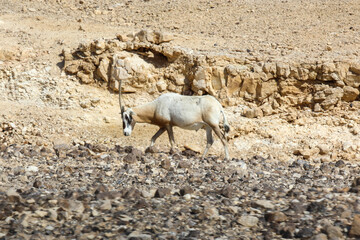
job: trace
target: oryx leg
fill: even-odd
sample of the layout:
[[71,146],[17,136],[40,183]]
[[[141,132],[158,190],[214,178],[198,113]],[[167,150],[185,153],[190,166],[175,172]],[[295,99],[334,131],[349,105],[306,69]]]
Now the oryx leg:
[[173,129],[171,125],[167,125],[169,126],[166,126],[166,129],[168,133],[170,143],[171,147],[171,152],[175,151],[174,150],[175,142],[174,138]]
[[205,157],[209,149],[212,145],[214,141],[212,135],[212,131],[211,127],[207,126],[206,125],[206,130],[207,144],[203,154],[202,157],[203,158]]
[[225,153],[225,160],[229,160],[230,158],[229,156],[228,145],[227,141],[224,135],[222,134],[220,129],[218,125],[214,126],[212,126],[212,128],[217,136],[218,136],[222,143],[224,147]]
[[151,139],[151,142],[150,147],[152,147],[155,143],[156,139],[163,134],[166,129],[167,128],[163,127],[159,129]]

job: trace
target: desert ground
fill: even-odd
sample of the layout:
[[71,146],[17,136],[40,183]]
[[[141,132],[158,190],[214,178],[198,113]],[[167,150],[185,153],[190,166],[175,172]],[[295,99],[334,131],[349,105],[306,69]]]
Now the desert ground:
[[[0,0],[0,147],[0,239],[289,239],[360,239],[360,144],[358,140],[360,132],[359,71],[360,43],[360,6],[357,0],[338,1],[318,0],[203,1],[143,0],[115,1],[51,0],[13,1]],[[180,66],[193,56],[200,65],[206,62],[204,69],[214,69],[229,64],[262,66],[262,61],[276,63],[285,61],[297,66],[316,64],[326,72],[298,88],[313,96],[312,101],[293,102],[293,95],[306,99],[292,86],[299,86],[294,73],[282,74],[282,67],[277,67],[272,79],[263,82],[290,82],[294,85],[279,85],[279,91],[263,99],[240,94],[222,97],[222,88],[214,90],[223,106],[231,128],[229,135],[230,160],[224,160],[223,146],[217,137],[207,157],[200,159],[206,144],[205,130],[192,131],[175,128],[176,151],[169,152],[170,146],[166,132],[158,139],[154,148],[146,150],[158,127],[139,123],[130,137],[123,136],[117,91],[97,80],[85,82],[79,73],[71,74],[66,68],[75,62],[82,65],[82,59],[68,59],[66,53],[75,56],[83,46],[92,46],[102,41],[126,45],[122,51],[134,57],[153,54],[159,45],[168,61],[157,69],[152,81],[140,86],[136,81],[123,83],[131,89],[122,95],[125,104],[131,107],[153,100],[162,94],[179,88],[168,81]],[[143,30],[171,34],[171,42],[160,43],[146,42],[133,42]],[[185,60],[173,59],[163,49],[179,49],[187,54]],[[188,90],[194,95],[212,92],[194,86]],[[350,61],[347,73],[342,74],[343,62]],[[333,70],[324,70],[325,63],[331,61]],[[255,66],[250,72],[259,73]],[[265,92],[257,88],[255,94]]]

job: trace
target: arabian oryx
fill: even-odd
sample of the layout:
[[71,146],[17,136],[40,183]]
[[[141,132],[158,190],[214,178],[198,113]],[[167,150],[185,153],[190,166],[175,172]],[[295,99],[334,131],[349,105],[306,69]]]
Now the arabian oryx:
[[[166,130],[168,134],[172,150],[175,143],[173,132],[173,125],[184,129],[193,130],[198,130],[201,128],[206,128],[207,144],[205,150],[202,156],[204,158],[213,142],[212,129],[220,139],[225,149],[225,159],[229,161],[229,155],[227,139],[227,134],[230,130],[224,111],[220,103],[214,97],[209,95],[201,96],[186,96],[173,93],[167,93],[162,95],[153,101],[143,105],[126,109],[121,106],[121,97],[119,96],[123,126],[123,132],[125,136],[130,136],[135,125],[135,123],[146,123],[159,126],[160,128],[151,139],[150,147],[153,146],[157,138]],[[221,116],[223,119],[224,134],[219,127]]]

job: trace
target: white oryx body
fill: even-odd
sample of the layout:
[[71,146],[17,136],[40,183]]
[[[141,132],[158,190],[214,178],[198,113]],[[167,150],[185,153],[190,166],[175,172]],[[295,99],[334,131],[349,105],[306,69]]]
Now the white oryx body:
[[[207,133],[207,145],[203,155],[203,158],[212,144],[213,144],[212,131],[213,130],[223,143],[225,151],[225,158],[229,159],[226,134],[230,129],[228,124],[221,104],[213,97],[208,95],[202,96],[185,96],[173,93],[166,93],[149,103],[122,111],[123,125],[124,135],[129,136],[136,122],[153,124],[159,126],[160,128],[156,134],[152,137],[150,146],[153,146],[157,138],[166,130],[168,132],[171,148],[173,148],[175,143],[173,133],[172,127],[175,126],[185,129],[192,130],[198,130],[201,128],[205,128]],[[222,118],[225,132],[224,135],[221,131],[219,125]]]

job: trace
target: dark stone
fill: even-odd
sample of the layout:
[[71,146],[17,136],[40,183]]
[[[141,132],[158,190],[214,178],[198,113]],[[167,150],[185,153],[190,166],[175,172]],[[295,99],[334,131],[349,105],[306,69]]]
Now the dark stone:
[[200,234],[201,232],[197,230],[190,230],[189,234],[186,236],[189,238],[199,238],[200,236]]
[[171,191],[170,189],[166,188],[159,188],[155,193],[155,197],[158,198],[162,198],[166,196],[166,195],[170,195]]
[[312,212],[325,212],[326,210],[326,203],[323,201],[319,202],[311,202],[307,207],[307,211]]
[[342,160],[338,160],[335,164],[336,167],[341,168],[345,167],[345,162]]
[[295,211],[294,212],[299,214],[304,212],[306,209],[305,205],[303,203],[299,202],[291,202],[289,206],[289,210]]
[[38,188],[42,187],[43,185],[41,181],[39,180],[35,180],[34,184],[33,182],[33,187]]
[[135,199],[139,199],[141,195],[141,193],[138,189],[134,188],[129,188],[131,189],[126,190],[123,195],[122,197],[126,199],[132,198]]
[[69,150],[70,148],[71,147],[67,144],[65,143],[58,143],[60,144],[55,144],[53,148],[58,156],[60,152],[65,152]]
[[159,152],[159,149],[154,146],[150,146],[152,147],[147,147],[145,151],[145,153],[155,153]]
[[144,199],[140,199],[134,206],[134,208],[139,209],[143,209],[148,207],[149,205]]
[[101,144],[95,144],[97,145],[92,145],[90,149],[95,152],[100,153],[109,151],[108,150],[108,149],[105,145]]
[[123,159],[124,162],[130,164],[136,163],[137,161],[137,156],[135,154],[131,153],[130,153],[126,155]]
[[195,191],[189,186],[184,186],[184,187],[180,189],[180,195],[183,196],[186,194],[191,194]]
[[96,195],[100,193],[107,192],[108,192],[108,190],[107,186],[103,185],[99,185],[96,189],[94,193]]
[[360,177],[358,177],[354,179],[352,183],[351,187],[355,187],[360,186]]
[[161,162],[161,167],[165,169],[165,170],[169,170],[171,167],[171,161],[168,159],[166,159]]
[[220,193],[221,193],[221,195],[228,198],[232,198],[234,195],[235,190],[234,189],[231,185],[228,185],[226,186],[222,189]]
[[184,158],[178,153],[176,153],[172,155],[172,159],[175,160],[181,160]]
[[297,238],[299,238],[303,239],[312,237],[314,232],[314,230],[315,229],[306,227],[301,229],[295,234],[296,239]]
[[197,156],[197,152],[196,152],[192,150],[187,149],[187,150],[182,151],[181,153],[182,155],[187,157],[188,158],[194,157]]
[[180,161],[178,165],[178,168],[182,168],[187,169],[191,168],[191,163],[188,161]]
[[280,235],[284,238],[294,238],[295,230],[295,225],[291,223],[289,224],[288,224],[284,226],[280,227],[279,232]]

